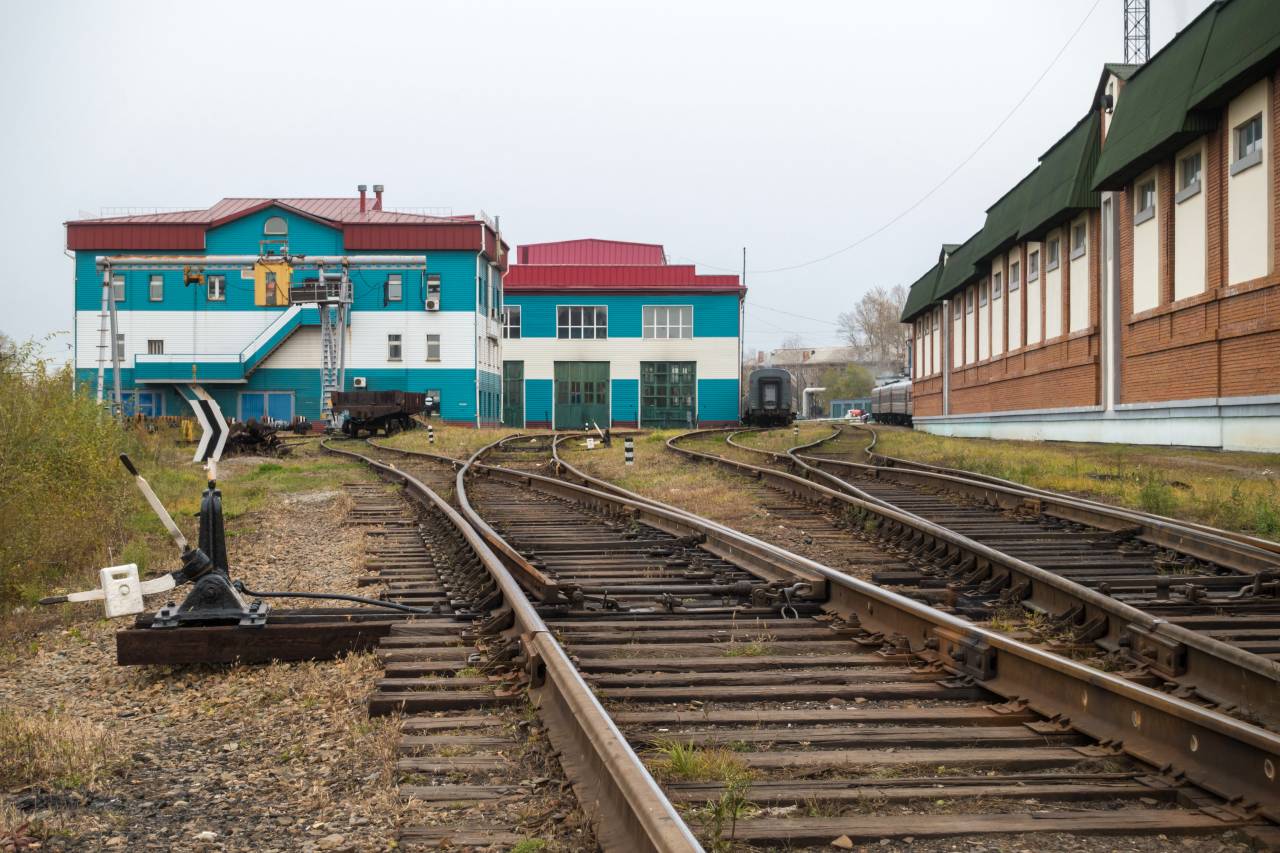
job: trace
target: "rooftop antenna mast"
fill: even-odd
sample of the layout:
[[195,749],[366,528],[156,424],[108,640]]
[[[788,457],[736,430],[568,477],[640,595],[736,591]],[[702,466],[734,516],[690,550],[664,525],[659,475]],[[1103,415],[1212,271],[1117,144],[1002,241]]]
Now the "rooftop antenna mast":
[[1124,0],[1124,63],[1129,64],[1142,64],[1148,61],[1150,54],[1150,0]]

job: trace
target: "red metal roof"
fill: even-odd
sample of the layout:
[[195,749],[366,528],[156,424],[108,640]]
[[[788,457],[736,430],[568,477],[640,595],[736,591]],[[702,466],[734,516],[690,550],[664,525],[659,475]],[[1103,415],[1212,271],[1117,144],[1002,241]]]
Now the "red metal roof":
[[517,248],[518,264],[623,265],[663,265],[667,263],[662,245],[591,238],[523,245]]
[[362,213],[359,197],[276,198],[225,198],[206,209],[66,221],[68,250],[204,250],[206,230],[274,205],[339,228],[344,232],[344,247],[350,250],[461,250],[484,251],[492,257],[497,236],[491,227],[472,215],[439,217],[422,214],[373,209],[374,197],[369,195]]
[[524,291],[605,290],[741,292],[738,275],[698,275],[693,265],[590,265],[550,264],[546,265],[520,264],[511,267],[504,279],[504,289],[511,292]]

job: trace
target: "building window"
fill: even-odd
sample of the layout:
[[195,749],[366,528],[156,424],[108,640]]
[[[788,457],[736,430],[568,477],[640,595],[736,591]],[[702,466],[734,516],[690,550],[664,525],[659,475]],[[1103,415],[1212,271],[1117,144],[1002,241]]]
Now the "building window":
[[402,278],[400,274],[391,274],[387,276],[386,287],[386,302],[400,302],[402,299]]
[[988,303],[988,288],[986,282],[982,282],[979,287],[979,307],[985,307]]
[[648,339],[685,339],[693,337],[693,306],[660,306],[643,306],[643,338]]
[[278,304],[278,280],[276,271],[267,270],[265,274],[265,305],[270,306],[274,306]]
[[557,339],[607,339],[607,306],[558,306],[557,311]]
[[425,306],[426,310],[440,310],[441,304],[441,278],[439,274],[428,274],[426,286],[426,302]]
[[1039,251],[1031,251],[1028,256],[1028,283],[1039,280],[1039,274],[1040,256]]
[[1009,269],[1009,291],[1013,292],[1019,289],[1021,282],[1021,275],[1020,262],[1016,261],[1010,264]]
[[439,362],[441,359],[441,336],[438,334],[426,334],[426,360],[430,362]]
[[1141,224],[1155,217],[1156,191],[1156,184],[1154,180],[1149,180],[1138,186],[1136,195],[1134,225]]
[[270,236],[274,237],[287,236],[288,230],[288,223],[283,217],[273,216],[267,219],[264,224],[263,231],[264,236]]
[[399,334],[388,334],[388,361],[402,361],[402,336]]
[[993,300],[1001,298],[1003,289],[1002,282],[1002,274],[999,272],[994,272],[992,278],[992,296]]
[[1047,254],[1046,265],[1046,271],[1051,271],[1055,270],[1059,267],[1060,251],[1060,241],[1057,237],[1048,241],[1046,247]]
[[1234,129],[1235,158],[1230,168],[1230,175],[1235,175],[1261,162],[1263,129],[1262,114],[1257,114]]
[[125,278],[123,274],[112,275],[112,297],[114,301],[119,302],[125,301]]
[[971,288],[966,291],[965,304],[966,302],[966,314],[970,314],[973,313],[974,305],[974,290]]
[[1181,159],[1178,166],[1178,191],[1175,196],[1175,202],[1179,203],[1199,193],[1201,188],[1201,178],[1202,166],[1200,153],[1196,152]]
[[521,307],[517,305],[509,305],[504,308],[503,317],[503,339],[521,339]]
[[206,277],[207,285],[207,301],[225,301],[226,295],[226,281],[224,275],[210,275]]
[[161,339],[149,339],[147,343],[147,349],[148,355],[164,355],[164,341]]
[[1086,251],[1086,227],[1084,223],[1077,223],[1072,228],[1072,245],[1071,258],[1075,259],[1084,255]]
[[163,301],[164,293],[164,283],[163,276],[159,274],[152,274],[149,279],[149,300],[153,302],[158,302]]

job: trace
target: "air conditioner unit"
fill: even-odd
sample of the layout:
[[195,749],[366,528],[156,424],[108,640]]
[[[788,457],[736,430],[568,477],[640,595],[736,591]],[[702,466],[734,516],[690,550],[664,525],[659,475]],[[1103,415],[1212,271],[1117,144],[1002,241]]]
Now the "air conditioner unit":
[[352,383],[354,388],[359,389],[367,387],[367,382],[366,377],[353,377]]
[[430,311],[439,311],[439,303],[438,299],[427,299],[425,302],[425,310]]

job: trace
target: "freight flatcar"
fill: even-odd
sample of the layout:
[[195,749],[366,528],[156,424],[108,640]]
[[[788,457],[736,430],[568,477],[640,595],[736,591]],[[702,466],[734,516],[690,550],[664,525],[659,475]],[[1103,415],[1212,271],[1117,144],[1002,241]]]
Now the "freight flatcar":
[[793,378],[787,370],[779,368],[759,368],[752,371],[749,377],[747,407],[743,415],[744,424],[756,426],[773,426],[790,424],[796,417],[792,406]]
[[334,392],[332,399],[333,409],[344,433],[357,438],[362,431],[374,434],[380,430],[389,435],[414,425],[413,416],[424,412],[427,404],[427,394],[395,390],[381,391],[367,391]]
[[912,424],[912,406],[911,379],[903,379],[873,388],[871,396],[871,411],[873,420],[878,423],[908,425]]

